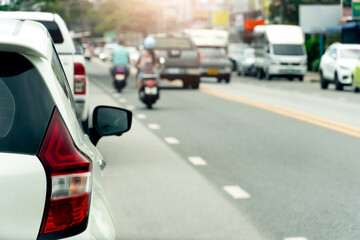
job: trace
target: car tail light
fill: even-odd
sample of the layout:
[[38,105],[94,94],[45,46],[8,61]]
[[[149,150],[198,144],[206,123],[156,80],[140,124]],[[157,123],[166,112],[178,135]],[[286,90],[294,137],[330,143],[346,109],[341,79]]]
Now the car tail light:
[[40,231],[39,239],[47,239],[67,237],[77,234],[85,230],[87,226],[91,191],[91,161],[86,158],[76,147],[57,109],[55,108],[46,134],[38,155],[46,171],[48,182],[46,203],[44,215]]
[[83,64],[81,63],[74,63],[74,94],[86,94],[86,81],[85,68]]

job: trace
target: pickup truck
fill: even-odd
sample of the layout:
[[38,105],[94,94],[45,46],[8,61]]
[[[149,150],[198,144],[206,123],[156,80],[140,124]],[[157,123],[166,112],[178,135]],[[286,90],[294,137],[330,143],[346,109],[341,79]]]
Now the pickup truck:
[[23,20],[33,20],[42,23],[48,30],[51,36],[61,62],[74,97],[75,102],[76,112],[86,132],[88,128],[88,117],[89,113],[88,104],[88,99],[89,89],[88,80],[85,71],[85,60],[84,56],[80,54],[76,54],[75,46],[68,29],[63,19],[57,14],[41,12],[3,12],[0,13],[0,19],[9,18]]
[[158,56],[165,59],[165,63],[162,70],[161,74],[161,78],[171,80],[179,79],[183,81],[183,88],[190,88],[197,89],[199,88],[201,71],[200,70],[200,56],[197,49],[189,37],[181,35],[155,35],[156,43],[156,51]]

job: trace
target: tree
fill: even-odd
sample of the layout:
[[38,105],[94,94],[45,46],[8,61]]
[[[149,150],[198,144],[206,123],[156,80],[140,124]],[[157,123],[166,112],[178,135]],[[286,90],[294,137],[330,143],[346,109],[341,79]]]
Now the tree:
[[103,31],[114,30],[118,33],[122,31],[136,31],[141,32],[145,35],[150,32],[157,27],[158,22],[157,21],[158,17],[156,16],[161,16],[160,13],[150,2],[138,0],[106,0],[101,3],[98,11],[99,17],[99,22],[96,28]]

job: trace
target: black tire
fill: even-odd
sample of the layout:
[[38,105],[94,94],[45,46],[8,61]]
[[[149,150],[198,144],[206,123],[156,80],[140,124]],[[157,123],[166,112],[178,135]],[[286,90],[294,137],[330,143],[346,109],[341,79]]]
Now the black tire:
[[256,71],[256,75],[259,80],[261,80],[263,77],[262,69],[257,69]]
[[152,103],[148,103],[146,104],[147,108],[148,109],[152,109]]
[[328,87],[328,82],[323,76],[322,71],[319,72],[320,76],[320,83],[321,89],[327,89]]
[[240,76],[242,75],[242,72],[238,71],[237,70],[237,75]]
[[339,82],[338,77],[336,72],[334,78],[335,86],[336,90],[340,91],[343,90],[343,85]]
[[228,75],[223,78],[226,83],[230,83],[230,75]]
[[304,81],[304,76],[300,76],[298,77],[299,81]]

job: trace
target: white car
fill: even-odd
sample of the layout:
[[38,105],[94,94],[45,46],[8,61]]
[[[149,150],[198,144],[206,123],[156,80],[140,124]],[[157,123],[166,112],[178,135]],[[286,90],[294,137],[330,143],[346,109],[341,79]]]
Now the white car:
[[94,109],[93,122],[94,128],[90,128],[90,136],[84,133],[76,115],[72,94],[60,61],[47,30],[42,24],[31,21],[21,21],[13,19],[0,21],[0,145],[0,239],[59,239],[63,238],[84,240],[95,239],[116,239],[114,223],[102,188],[103,169],[106,163],[94,145],[101,136],[120,135],[130,129],[132,112],[119,108],[100,106]]
[[329,83],[334,83],[337,90],[342,90],[344,86],[350,86],[352,83],[352,73],[356,67],[357,61],[360,56],[360,44],[347,44],[335,43],[330,45],[325,53],[321,58],[319,69],[320,79],[320,84],[322,89],[327,89]]
[[0,19],[6,19],[33,20],[42,23],[48,30],[52,38],[62,64],[71,89],[74,95],[76,110],[77,114],[82,122],[85,130],[87,130],[88,124],[89,106],[88,108],[89,86],[85,68],[85,59],[83,54],[76,54],[76,49],[68,29],[63,19],[57,14],[41,12],[12,12],[0,11]]

